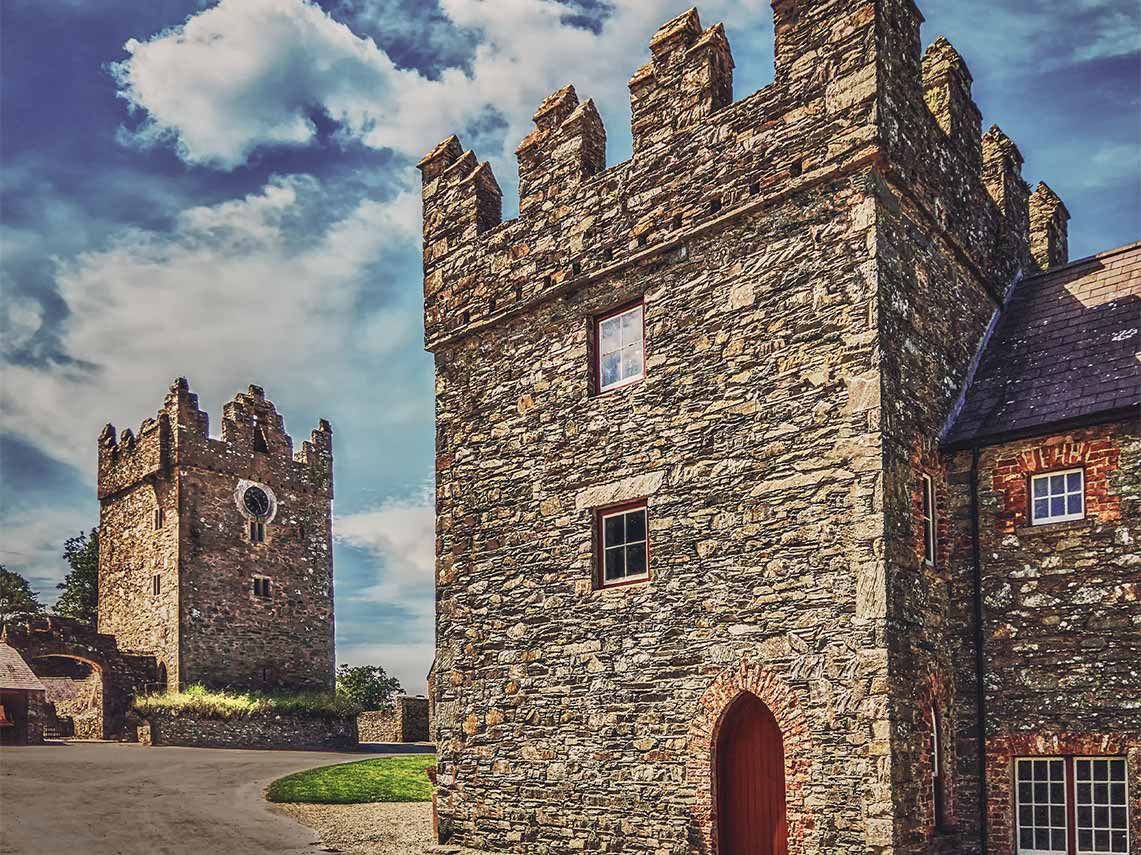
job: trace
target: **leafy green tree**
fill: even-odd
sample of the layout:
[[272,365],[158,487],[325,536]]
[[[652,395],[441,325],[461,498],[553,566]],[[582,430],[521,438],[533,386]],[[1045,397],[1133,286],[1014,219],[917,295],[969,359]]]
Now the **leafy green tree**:
[[393,699],[396,694],[404,694],[397,678],[388,676],[381,666],[352,666],[342,663],[337,670],[336,686],[337,694],[360,706],[363,710],[385,710],[393,708]]
[[98,612],[98,528],[93,528],[89,533],[70,538],[65,542],[63,556],[71,568],[64,581],[56,586],[62,591],[54,607],[56,614],[93,625],[97,624]]
[[34,616],[42,614],[44,610],[26,579],[16,572],[10,571],[0,565],[0,624],[17,623],[24,623]]

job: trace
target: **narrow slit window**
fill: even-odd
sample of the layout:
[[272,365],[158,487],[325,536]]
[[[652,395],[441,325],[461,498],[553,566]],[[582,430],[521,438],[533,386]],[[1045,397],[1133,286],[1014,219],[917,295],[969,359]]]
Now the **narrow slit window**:
[[1080,519],[1085,517],[1084,492],[1084,471],[1081,468],[1032,476],[1031,481],[1031,510],[1032,524],[1036,525]]
[[639,304],[601,317],[596,321],[596,333],[598,358],[597,369],[597,388],[600,393],[636,382],[644,377],[644,324],[643,305]]
[[249,523],[250,541],[253,543],[262,543],[265,541],[266,531],[265,523],[257,520],[251,520]]
[[152,595],[158,597],[161,593],[161,576],[155,573],[152,577]]
[[255,596],[262,599],[268,599],[272,598],[272,582],[269,577],[255,576],[253,579],[253,591]]
[[931,763],[932,775],[933,819],[935,830],[940,831],[946,830],[945,785],[945,770],[942,743],[942,719],[937,707],[931,707]]
[[255,415],[253,418],[253,446],[255,451],[262,453],[267,453],[269,449],[267,439],[263,429]]
[[161,508],[157,508],[154,510],[153,521],[153,526],[155,530],[163,529],[164,523],[164,513]]
[[647,508],[644,502],[634,505],[602,510],[598,513],[597,540],[599,547],[599,580],[602,587],[642,580],[649,578]]
[[923,526],[924,560],[929,566],[934,566],[936,561],[936,540],[937,536],[935,494],[933,480],[927,475],[921,476]]

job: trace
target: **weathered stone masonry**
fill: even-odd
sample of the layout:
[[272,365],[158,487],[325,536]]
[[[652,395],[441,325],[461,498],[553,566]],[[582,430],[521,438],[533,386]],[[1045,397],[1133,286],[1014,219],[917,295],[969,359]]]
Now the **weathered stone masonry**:
[[[925,565],[916,520],[918,477],[929,473],[944,493],[949,462],[938,446],[993,318],[1015,279],[1065,261],[1065,208],[1045,184],[1030,194],[1016,145],[995,127],[983,135],[967,66],[944,38],[920,55],[919,11],[907,0],[856,3],[777,0],[775,83],[733,103],[731,55],[723,27],[702,28],[693,10],[664,25],[650,40],[651,60],[630,79],[634,157],[606,168],[601,117],[568,86],[543,102],[519,151],[520,216],[500,223],[500,191],[490,168],[450,137],[423,158],[426,340],[437,361],[437,658],[433,679],[441,839],[500,851],[715,852],[718,844],[712,755],[722,714],[741,692],[753,692],[770,709],[784,736],[789,853],[967,852],[977,845],[978,794],[970,791],[975,751],[961,641],[967,604],[946,554],[951,522],[940,521],[941,560]],[[593,515],[597,508],[635,498],[649,505],[651,580],[608,590],[595,585]],[[638,299],[644,303],[646,377],[623,389],[598,395],[593,380],[594,317]],[[946,829],[933,827],[929,721],[933,703],[944,708],[942,751],[950,773]]]
[[[137,435],[126,429],[118,439],[109,424],[100,437],[99,471],[100,523],[100,632],[113,633],[123,649],[153,653],[172,688],[195,683],[248,688],[332,688],[335,663],[331,537],[332,463],[331,427],[324,420],[296,454],[280,415],[255,385],[224,406],[221,439],[210,438],[208,418],[182,378],[173,385],[157,418],[145,420]],[[246,484],[260,486],[275,498],[261,543],[251,542],[251,515],[241,506],[241,490]],[[254,575],[271,579],[272,596],[257,597],[253,583]]]

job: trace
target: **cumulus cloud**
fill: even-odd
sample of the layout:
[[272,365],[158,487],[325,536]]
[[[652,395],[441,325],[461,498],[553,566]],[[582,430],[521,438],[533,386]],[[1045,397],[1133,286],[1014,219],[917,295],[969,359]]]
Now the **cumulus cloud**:
[[[623,84],[645,53],[648,37],[660,23],[686,8],[687,0],[658,0],[616,5],[599,32],[574,24],[566,5],[552,0],[441,0],[440,11],[457,31],[478,34],[472,57],[431,77],[398,66],[371,38],[359,36],[309,0],[222,0],[178,26],[124,46],[129,56],[111,67],[122,96],[143,120],[127,137],[142,144],[173,142],[184,161],[230,169],[244,162],[257,147],[307,144],[317,135],[313,114],[320,111],[338,123],[342,137],[416,157],[445,136],[486,118],[489,111],[504,117],[507,126],[499,151],[480,152],[503,169],[515,144],[527,133],[531,113],[547,94],[572,79],[583,97],[595,96],[607,114],[625,115],[628,95]],[[748,20],[769,6],[764,0],[715,0],[702,8],[711,23],[731,9],[735,21]],[[366,19],[360,2],[351,5],[355,20]]]
[[[408,597],[430,593],[434,585],[435,539],[434,532],[435,514],[431,493],[427,493],[411,499],[392,499],[373,509],[336,517],[334,525],[334,536],[337,541],[368,552],[378,560],[383,572],[376,582],[361,589],[357,597],[375,602],[408,601]],[[425,608],[430,619],[432,612],[432,602],[429,595],[426,602],[418,604],[422,616]]]
[[[418,203],[413,193],[401,193],[387,201],[362,200],[329,220],[329,212],[344,204],[310,176],[273,177],[262,189],[245,197],[183,211],[171,231],[122,230],[105,247],[59,263],[54,282],[70,313],[58,333],[68,360],[47,366],[7,364],[0,399],[0,428],[24,436],[53,457],[90,472],[94,441],[102,422],[114,416],[121,426],[133,425],[156,410],[163,390],[173,377],[188,373],[205,400],[223,400],[254,377],[270,387],[276,380],[299,400],[324,400],[329,396],[329,377],[354,356],[352,329],[374,320],[358,303],[385,251],[415,245]],[[24,338],[34,333],[35,316],[22,302],[9,308],[8,324]],[[418,325],[418,310],[409,300],[404,323],[413,329]]]
[[58,595],[55,585],[62,580],[70,568],[62,557],[63,543],[66,538],[88,530],[97,523],[97,507],[51,506],[32,509],[14,506],[6,508],[0,520],[4,530],[3,543],[0,547],[0,562],[27,578],[39,595],[42,604],[51,607]]

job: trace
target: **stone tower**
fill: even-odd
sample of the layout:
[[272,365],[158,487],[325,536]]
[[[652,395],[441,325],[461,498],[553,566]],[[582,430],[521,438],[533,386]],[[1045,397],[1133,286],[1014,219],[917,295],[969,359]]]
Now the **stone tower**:
[[[634,156],[607,167],[603,121],[569,85],[545,99],[518,150],[520,216],[501,223],[500,188],[489,167],[450,136],[422,159],[426,345],[435,356],[437,432],[437,641],[434,692],[441,840],[504,851],[716,852],[730,821],[718,799],[727,720],[757,727],[758,743],[783,745],[781,828],[791,855],[970,851],[978,808],[973,686],[952,687],[965,605],[952,598],[947,566],[923,551],[923,479],[943,483],[938,443],[988,328],[1012,282],[1065,260],[1067,213],[1047,187],[1030,196],[1017,146],[995,126],[983,135],[966,63],[944,38],[921,52],[921,15],[912,0],[775,0],[775,82],[734,102],[730,45],[721,23],[705,29],[692,9],[652,34],[649,59],[629,80]],[[941,768],[958,769],[942,805],[933,791],[932,742]]]
[[220,439],[210,438],[208,414],[201,411],[184,378],[174,382],[156,418],[145,420],[136,436],[127,428],[117,439],[113,425],[107,425],[100,436],[98,486],[100,503],[99,632],[115,634],[121,649],[154,654],[170,688],[197,683],[252,689],[332,689],[335,669],[331,520],[333,489],[331,426],[324,419],[296,454],[282,419],[261,388],[254,385],[225,405]]

